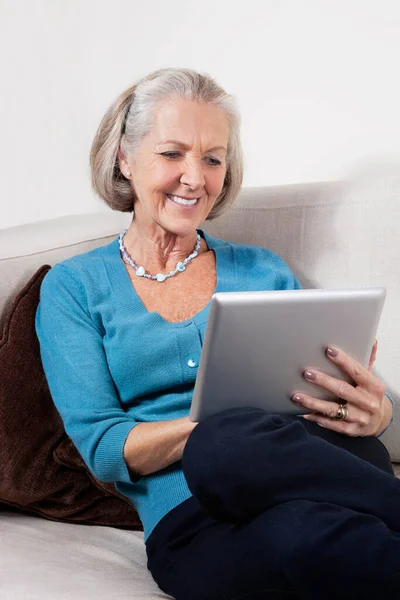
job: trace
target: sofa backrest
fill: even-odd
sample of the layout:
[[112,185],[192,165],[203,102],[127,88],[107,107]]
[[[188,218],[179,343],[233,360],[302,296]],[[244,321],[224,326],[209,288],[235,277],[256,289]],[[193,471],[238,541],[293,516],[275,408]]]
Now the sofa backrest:
[[[221,217],[205,224],[204,228],[213,236],[268,247],[284,258],[305,287],[341,288],[362,287],[385,287],[388,293],[378,333],[379,345],[375,371],[386,383],[398,406],[397,412],[400,416],[400,373],[398,356],[400,348],[400,240],[398,232],[400,224],[400,177],[386,177],[349,182],[305,184],[265,188],[244,188],[234,207]],[[11,300],[38,267],[44,264],[52,265],[69,257],[109,242],[130,223],[131,215],[111,212],[86,215],[77,215],[0,230],[0,326]],[[383,438],[394,460],[400,462],[400,425],[397,421]]]

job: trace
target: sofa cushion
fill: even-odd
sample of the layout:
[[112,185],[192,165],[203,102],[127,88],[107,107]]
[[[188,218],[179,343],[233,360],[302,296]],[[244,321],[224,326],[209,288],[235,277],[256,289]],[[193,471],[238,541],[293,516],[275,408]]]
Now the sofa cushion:
[[147,560],[143,532],[123,530],[118,528],[90,526],[53,522],[24,514],[13,514],[6,511],[0,513],[0,526],[2,550],[0,564],[0,600],[165,600],[170,598],[159,589],[147,568]]
[[3,331],[0,341],[0,443],[1,451],[0,474],[0,502],[14,509],[38,515],[52,520],[110,526],[136,530],[141,530],[142,526],[138,516],[129,500],[117,492],[113,484],[100,482],[90,473],[73,443],[66,433],[61,419],[52,401],[40,359],[39,345],[35,330],[35,318],[41,283],[51,266],[45,265],[39,268],[15,299],[5,319]]

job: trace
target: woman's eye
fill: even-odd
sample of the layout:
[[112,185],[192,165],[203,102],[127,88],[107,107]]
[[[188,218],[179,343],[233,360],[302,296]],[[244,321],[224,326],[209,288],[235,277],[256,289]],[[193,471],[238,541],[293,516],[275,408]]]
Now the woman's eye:
[[221,161],[217,159],[210,157],[208,157],[209,164],[212,166],[217,166],[221,165]]
[[175,158],[181,155],[180,154],[179,152],[163,152],[162,155],[168,158]]
[[[169,159],[175,159],[180,157],[181,153],[180,152],[172,151],[169,151],[161,153],[161,155]],[[210,166],[218,166],[222,164],[221,161],[215,158],[211,157],[207,157],[207,161]]]

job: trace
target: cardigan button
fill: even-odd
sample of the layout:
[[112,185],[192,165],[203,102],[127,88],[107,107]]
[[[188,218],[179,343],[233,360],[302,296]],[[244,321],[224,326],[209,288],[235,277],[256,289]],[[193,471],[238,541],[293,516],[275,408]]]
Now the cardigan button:
[[188,359],[187,363],[189,367],[193,368],[199,365],[196,359],[192,357]]

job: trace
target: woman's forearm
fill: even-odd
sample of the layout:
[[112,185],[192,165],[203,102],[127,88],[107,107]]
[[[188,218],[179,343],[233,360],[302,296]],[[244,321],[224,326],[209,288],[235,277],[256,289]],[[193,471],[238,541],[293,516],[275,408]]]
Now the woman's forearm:
[[149,423],[141,423],[135,426],[128,435],[124,448],[124,457],[129,470],[134,475],[142,476],[160,470],[181,459],[186,442],[191,432],[197,423],[191,422],[188,417],[180,419]]

